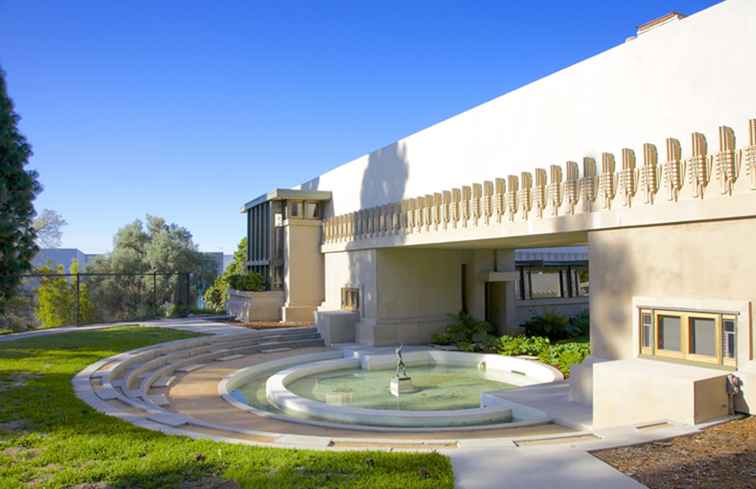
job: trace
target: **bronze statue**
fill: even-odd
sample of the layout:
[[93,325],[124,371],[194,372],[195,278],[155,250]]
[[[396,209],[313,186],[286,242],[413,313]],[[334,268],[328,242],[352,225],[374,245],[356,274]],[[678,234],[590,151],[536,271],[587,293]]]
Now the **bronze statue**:
[[403,360],[402,352],[403,344],[395,349],[395,354],[397,358],[397,365],[395,375],[395,377],[400,378],[407,378],[408,376],[406,370],[406,366]]

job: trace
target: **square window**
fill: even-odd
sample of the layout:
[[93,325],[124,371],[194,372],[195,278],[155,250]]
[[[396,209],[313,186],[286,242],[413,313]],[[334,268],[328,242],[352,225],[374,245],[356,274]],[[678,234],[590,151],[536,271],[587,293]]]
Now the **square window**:
[[681,319],[677,316],[659,316],[659,329],[658,348],[662,350],[674,351],[681,352],[681,329],[680,331]]
[[690,348],[690,354],[710,356],[716,356],[716,321],[710,318],[690,317],[689,322]]

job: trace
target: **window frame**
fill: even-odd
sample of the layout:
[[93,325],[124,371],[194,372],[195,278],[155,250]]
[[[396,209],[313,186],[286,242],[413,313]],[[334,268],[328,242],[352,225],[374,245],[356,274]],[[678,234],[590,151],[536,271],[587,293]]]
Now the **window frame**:
[[[665,308],[638,307],[638,322],[636,326],[638,333],[638,349],[640,356],[655,358],[676,360],[705,365],[711,365],[732,368],[737,368],[738,315],[731,313]],[[692,353],[693,332],[692,334],[693,319],[710,319],[714,321],[715,335],[715,356]],[[661,333],[661,320],[665,317],[674,317],[680,320],[680,351],[665,349],[660,347]],[[724,329],[724,322],[726,321],[733,321],[734,329],[732,333],[735,347],[734,356],[730,357],[725,356],[725,346],[726,335]],[[651,321],[651,345],[644,345],[644,328],[649,324],[644,322],[650,315]]]

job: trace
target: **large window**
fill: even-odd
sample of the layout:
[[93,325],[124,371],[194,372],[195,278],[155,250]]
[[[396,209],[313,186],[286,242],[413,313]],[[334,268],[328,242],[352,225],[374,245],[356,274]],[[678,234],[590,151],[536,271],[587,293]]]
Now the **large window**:
[[736,315],[724,313],[689,311],[661,310],[641,308],[639,316],[639,326],[640,352],[645,355],[733,367],[736,365]]
[[555,264],[530,264],[517,266],[518,279],[515,285],[516,296],[521,300],[533,300],[563,298],[587,297],[589,293],[589,282],[588,269],[585,265]]

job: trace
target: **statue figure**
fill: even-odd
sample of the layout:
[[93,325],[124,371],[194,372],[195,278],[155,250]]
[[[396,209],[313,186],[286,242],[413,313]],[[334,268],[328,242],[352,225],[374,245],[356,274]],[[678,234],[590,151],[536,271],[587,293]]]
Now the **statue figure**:
[[395,375],[395,377],[400,378],[407,378],[408,376],[406,370],[406,366],[403,360],[402,352],[403,344],[395,349],[395,354],[397,358],[397,365]]

